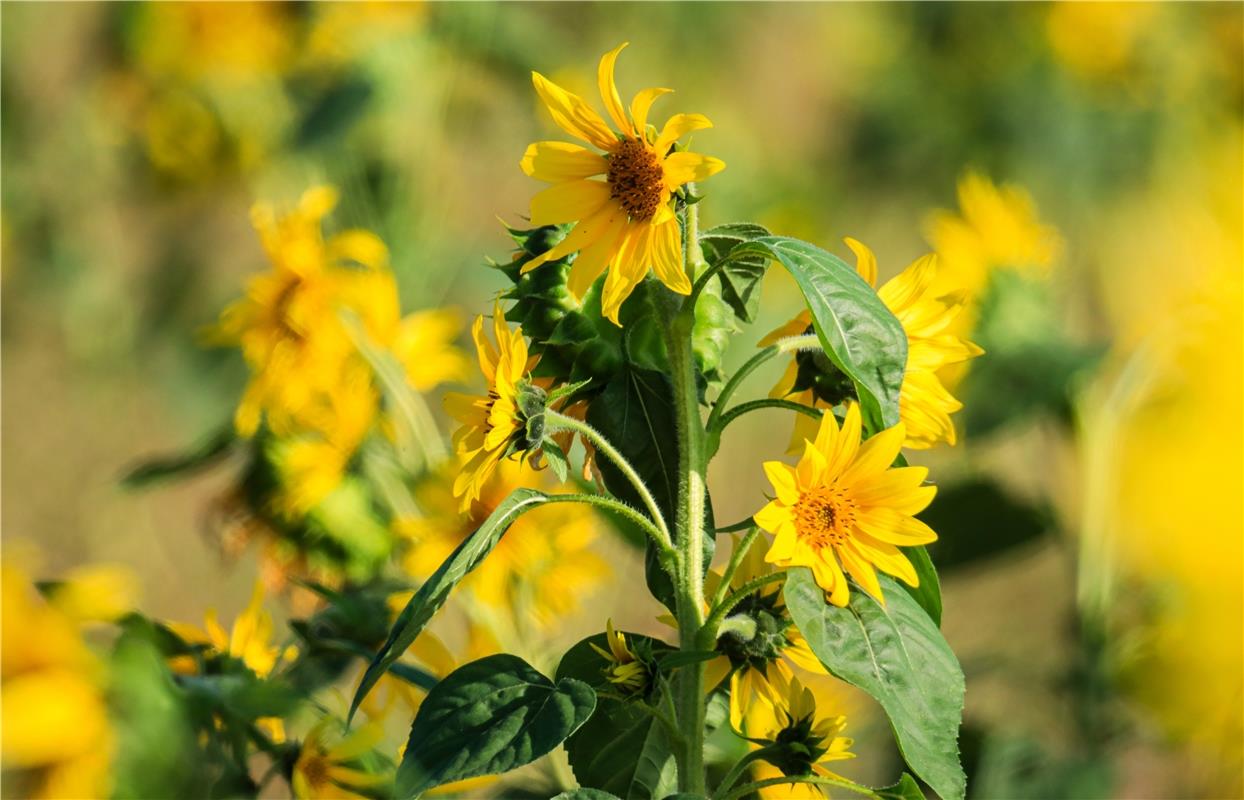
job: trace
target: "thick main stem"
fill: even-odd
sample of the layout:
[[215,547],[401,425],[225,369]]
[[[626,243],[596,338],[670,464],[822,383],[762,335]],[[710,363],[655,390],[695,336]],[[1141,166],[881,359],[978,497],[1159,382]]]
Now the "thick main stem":
[[[691,338],[695,307],[689,299],[677,313],[667,329],[667,349],[671,369],[679,449],[679,489],[675,543],[679,554],[676,587],[676,611],[680,634],[680,650],[697,650],[697,638],[705,619],[703,584],[703,544],[706,533],[705,508],[707,498],[704,429],[700,411]],[[704,796],[706,791],[703,760],[705,713],[704,668],[702,661],[681,668],[676,685],[676,707],[685,742],[679,755],[679,787],[681,791]],[[691,280],[704,264],[698,241],[697,205],[687,207],[685,239],[685,266]]]

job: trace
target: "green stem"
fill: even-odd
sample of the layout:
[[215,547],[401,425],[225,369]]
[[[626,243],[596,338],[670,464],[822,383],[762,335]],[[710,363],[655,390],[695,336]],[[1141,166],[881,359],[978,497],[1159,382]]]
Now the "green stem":
[[[751,545],[760,534],[759,528],[755,526],[754,521],[749,517],[745,522],[751,529],[740,541],[732,553],[723,573],[719,584],[712,601],[712,606],[716,607],[721,604],[729,590],[731,582]],[[718,529],[719,534],[727,529]]]
[[705,648],[711,647],[718,637],[718,628],[725,617],[735,606],[749,595],[768,585],[785,579],[785,572],[777,572],[752,579],[733,592],[714,608],[703,626],[700,638],[701,646]]
[[772,751],[766,747],[751,751],[738,760],[721,781],[712,795],[716,797],[730,788],[745,772],[747,768],[755,761],[763,759]]
[[726,533],[735,533],[741,531],[749,530],[756,526],[752,517],[748,517],[734,523],[721,527],[715,528],[715,533],[719,534]]
[[622,517],[640,527],[656,546],[663,560],[672,560],[675,552],[668,540],[667,535],[661,530],[646,516],[630,506],[609,496],[581,493],[583,494],[556,494],[547,496],[547,502],[578,502],[592,505]]
[[727,382],[717,397],[709,417],[707,427],[713,429],[718,427],[718,420],[724,412],[727,402],[746,377],[768,360],[778,354],[806,350],[820,349],[821,345],[818,338],[812,334],[789,337],[762,349],[754,355],[737,370]]
[[[706,482],[705,429],[700,410],[691,337],[694,320],[694,303],[684,302],[664,328],[673,389],[679,458],[679,485],[675,540],[678,550],[678,573],[675,580],[675,610],[679,626],[680,650],[695,650],[698,634],[703,624],[705,600],[703,591]],[[704,662],[696,662],[678,671],[675,688],[678,721],[685,737],[685,745],[680,750],[678,781],[680,791],[705,796],[705,775],[703,759],[705,717]],[[687,206],[684,242],[684,267],[693,281],[705,265],[698,241],[698,204]]]
[[649,489],[632,465],[606,438],[587,423],[547,408],[545,418],[548,431],[563,430],[570,430],[579,434],[594,445],[597,451],[603,454],[614,463],[636,490],[660,533],[657,544],[664,550],[672,549],[673,543],[666,520]]
[[746,402],[738,405],[721,416],[714,427],[709,427],[712,433],[720,434],[730,423],[739,417],[750,412],[767,408],[780,408],[803,414],[817,420],[821,418],[823,411],[803,404],[782,399],[766,398]]

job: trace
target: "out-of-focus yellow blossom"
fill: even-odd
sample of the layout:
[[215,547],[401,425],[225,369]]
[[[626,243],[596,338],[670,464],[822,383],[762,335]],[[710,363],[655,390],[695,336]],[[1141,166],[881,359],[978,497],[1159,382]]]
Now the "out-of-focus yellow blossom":
[[340,798],[367,798],[364,792],[386,783],[386,776],[367,772],[352,764],[380,744],[384,737],[383,729],[375,723],[364,724],[342,738],[339,733],[340,723],[332,717],[325,717],[311,730],[301,743],[298,758],[294,765],[291,782],[295,797],[305,800],[336,800]]
[[1050,5],[1046,21],[1046,33],[1051,49],[1057,60],[1082,77],[1096,79],[1111,77],[1126,71],[1133,63],[1133,56],[1141,40],[1157,19],[1161,9],[1158,4],[1128,2],[1058,2]]
[[463,321],[459,311],[452,309],[434,309],[409,313],[401,320],[394,334],[391,345],[392,352],[402,364],[411,385],[416,391],[426,392],[443,383],[466,381],[470,372],[470,362],[465,353],[453,344],[463,327]]
[[121,565],[111,564],[91,564],[74,568],[63,574],[47,592],[49,601],[61,612],[80,622],[96,621],[101,622],[112,622],[134,610],[138,605],[140,590],[137,578],[130,569]]
[[[1053,228],[1041,223],[1030,195],[1020,187],[1012,185],[997,186],[980,174],[968,172],[958,184],[959,212],[935,211],[927,221],[926,236],[939,257],[938,277],[933,286],[934,296],[964,294],[970,308],[984,291],[991,270],[1005,267],[1045,274],[1061,249],[1060,237]],[[966,313],[959,323],[970,330],[971,320]]]
[[594,643],[589,643],[592,648],[610,664],[604,671],[605,679],[625,693],[644,693],[648,688],[648,669],[628,646],[624,634],[615,630],[611,619],[607,621],[606,638],[608,650],[601,648]]
[[[590,549],[600,530],[595,513],[579,504],[560,503],[548,505],[517,517],[490,554],[461,583],[474,599],[491,608],[503,610],[524,622],[546,628],[559,623],[577,608],[579,601],[611,574],[606,562]],[[402,564],[414,578],[428,577],[452,552],[514,489],[525,486],[553,489],[548,472],[536,472],[525,461],[505,460],[481,489],[480,496],[463,515],[452,492],[448,475],[436,475],[416,488],[416,497],[425,517],[400,520],[396,528],[409,544]]]
[[720,159],[674,149],[675,143],[687,133],[712,127],[712,123],[701,114],[675,114],[659,133],[647,123],[652,102],[671,89],[649,88],[638,92],[628,110],[623,107],[614,79],[614,64],[625,43],[601,57],[597,85],[616,132],[585,101],[533,71],[533,82],[538,95],[560,128],[604,152],[604,156],[578,145],[552,141],[530,144],[520,163],[527,175],[554,185],[535,195],[530,206],[533,225],[576,224],[563,241],[523,266],[523,272],[578,251],[568,279],[571,292],[581,298],[594,280],[609,267],[602,298],[602,313],[616,324],[622,303],[651,270],[670,290],[689,295],[692,286],[682,264],[682,233],[673,209],[672,194],[685,184],[706,179],[726,167]]
[[192,92],[173,89],[153,93],[148,100],[142,118],[142,129],[146,139],[148,155],[155,167],[177,177],[191,180],[205,177],[216,164],[224,144],[220,122],[210,108]]
[[226,81],[282,71],[289,64],[295,40],[294,20],[291,10],[279,4],[259,2],[216,3],[210,2],[186,2],[182,3],[154,3],[139,7],[134,41],[138,47],[137,56],[142,67],[151,75],[163,79],[209,79]]
[[215,343],[239,346],[253,374],[235,416],[237,430],[246,437],[255,433],[263,416],[278,435],[296,427],[293,421],[323,394],[331,394],[340,383],[346,363],[357,353],[340,314],[347,310],[355,315],[367,333],[380,342],[395,331],[398,320],[396,288],[388,269],[388,250],[375,234],[361,230],[347,230],[324,239],[321,228],[322,219],[337,203],[337,194],[332,188],[320,187],[306,191],[294,212],[278,217],[270,206],[257,205],[251,216],[273,266],[270,271],[250,279],[245,297],[228,306],[208,335]]
[[488,385],[487,393],[481,397],[450,392],[445,398],[446,409],[461,425],[452,437],[461,466],[453,485],[453,494],[461,498],[460,507],[464,512],[479,498],[485,484],[513,446],[523,437],[526,428],[519,409],[519,384],[526,379],[534,362],[529,362],[528,348],[520,326],[511,330],[498,302],[494,307],[493,324],[496,346],[489,342],[483,331],[484,319],[481,314],[472,326],[480,367]]
[[[962,408],[962,403],[952,396],[938,377],[938,372],[948,365],[961,363],[980,354],[981,348],[950,331],[963,306],[962,299],[935,294],[939,266],[936,256],[927,254],[878,289],[878,296],[901,323],[907,338],[908,356],[900,397],[899,413],[906,430],[905,448],[928,449],[940,442],[955,445],[956,432],[950,415]],[[812,389],[795,392],[799,369],[798,361],[793,357],[785,373],[770,393],[771,397],[786,397],[814,408],[819,404]],[[769,333],[757,346],[767,347],[785,338],[810,332],[812,326],[811,313],[805,309],[789,322]],[[846,243],[856,255],[858,273],[873,287],[877,281],[877,259],[869,248],[856,240],[847,237]],[[817,422],[804,415],[797,415],[790,453],[798,452],[804,440],[815,438]]]
[[[235,620],[229,633],[221,626],[215,609],[209,609],[205,616],[205,630],[186,623],[169,623],[168,627],[187,643],[207,645],[210,653],[229,655],[239,660],[260,677],[267,677],[280,660],[289,660],[297,655],[296,648],[291,646],[284,649],[271,643],[274,626],[272,615],[263,607],[264,589],[261,581],[257,581],[249,604]],[[192,657],[179,657],[173,660],[172,666],[175,671],[192,673],[196,667]]]
[[423,2],[389,2],[365,0],[361,2],[323,2],[312,5],[313,19],[302,56],[306,64],[318,66],[337,66],[356,60],[384,42],[408,40],[422,25],[427,13],[427,5]]
[[824,413],[815,441],[806,441],[804,454],[796,467],[772,460],[763,466],[777,496],[754,516],[757,525],[776,536],[765,560],[780,566],[807,566],[834,605],[846,606],[850,592],[842,568],[879,602],[885,602],[874,568],[895,576],[912,586],[918,586],[918,575],[899,547],[934,542],[937,534],[913,515],[927,508],[937,489],[922,485],[929,471],[923,467],[891,468],[905,438],[903,423],[876,434],[861,444],[861,422],[858,404],[850,403],[841,429],[833,413]]
[[[789,757],[778,765],[767,761],[757,762],[753,769],[754,779],[761,780],[787,775],[814,775],[837,777],[827,769],[826,764],[856,757],[850,750],[854,740],[840,735],[846,726],[846,717],[827,715],[829,693],[818,694],[794,677],[784,680],[771,701],[752,702],[748,710],[745,723],[748,737],[762,740],[768,745],[799,745],[798,751],[788,750]],[[766,787],[757,792],[767,800],[792,800],[798,798],[822,798],[828,795],[823,787],[804,782]],[[766,745],[752,741],[752,750]]]
[[15,792],[30,798],[107,797],[114,739],[102,686],[102,667],[86,646],[73,619],[41,598],[28,577],[18,568],[6,562],[0,568],[0,624],[0,763],[5,773],[6,794]]
[[[758,630],[766,633],[743,643],[728,634],[719,639],[717,646],[722,655],[708,662],[705,673],[705,685],[710,691],[729,676],[730,718],[733,728],[741,729],[750,707],[758,702],[777,702],[780,690],[794,675],[795,668],[814,675],[828,674],[790,618],[781,600],[780,585],[775,583],[765,587],[746,598],[736,606],[734,613],[747,615],[756,621]],[[743,556],[730,582],[731,589],[737,589],[753,579],[773,572],[773,568],[765,562],[765,543],[758,536]],[[721,574],[713,571],[706,576],[705,587],[707,595],[713,596],[720,586]],[[732,540],[732,554],[741,544],[740,537]],[[665,620],[674,623],[672,617]]]

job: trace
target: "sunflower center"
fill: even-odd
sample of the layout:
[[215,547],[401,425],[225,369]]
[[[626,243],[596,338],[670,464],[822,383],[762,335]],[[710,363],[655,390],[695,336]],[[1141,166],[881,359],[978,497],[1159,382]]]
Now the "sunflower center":
[[795,507],[795,523],[798,536],[812,546],[818,548],[842,545],[847,541],[857,513],[857,507],[851,496],[836,485],[818,487],[804,494]]
[[326,759],[319,754],[305,759],[298,767],[309,786],[317,788],[323,787],[327,783],[328,765]]
[[646,221],[652,218],[661,202],[664,190],[664,176],[662,167],[657,155],[640,139],[626,139],[619,142],[610,154],[607,178],[611,195],[629,215],[632,220]]

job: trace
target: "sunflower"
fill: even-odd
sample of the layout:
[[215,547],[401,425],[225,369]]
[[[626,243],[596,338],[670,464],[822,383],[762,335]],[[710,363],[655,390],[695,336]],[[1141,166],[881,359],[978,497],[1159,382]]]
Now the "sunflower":
[[615,630],[611,619],[607,621],[606,638],[608,651],[591,642],[590,647],[606,660],[608,665],[603,672],[607,681],[623,692],[642,696],[648,692],[650,677],[648,668],[627,644],[625,634]]
[[713,126],[707,118],[698,114],[675,114],[658,133],[648,125],[649,110],[656,99],[672,89],[646,88],[635,96],[628,111],[623,107],[614,79],[614,64],[625,43],[601,57],[597,83],[614,129],[583,100],[533,71],[533,83],[540,98],[560,128],[603,152],[599,154],[579,145],[553,141],[535,142],[528,147],[519,165],[529,176],[553,184],[531,199],[531,222],[537,226],[576,223],[563,241],[523,266],[524,273],[544,263],[579,252],[569,276],[569,289],[579,298],[606,267],[610,269],[602,294],[602,313],[617,325],[621,304],[652,269],[668,288],[686,296],[693,287],[682,265],[682,233],[671,202],[673,193],[686,183],[705,179],[725,168],[722,160],[690,152],[674,152],[674,145],[684,134]]
[[936,540],[936,534],[913,515],[927,507],[935,494],[935,487],[921,485],[929,472],[925,467],[891,468],[905,438],[902,422],[861,443],[861,421],[857,403],[849,404],[841,428],[832,412],[824,414],[814,441],[805,441],[804,453],[796,468],[774,460],[763,465],[777,496],[753,517],[757,525],[776,536],[764,559],[782,567],[807,566],[834,605],[845,606],[850,596],[843,568],[878,601],[884,602],[875,567],[915,587],[919,580],[910,562],[897,546],[922,545]]
[[[948,365],[961,363],[982,354],[982,348],[950,331],[963,306],[962,299],[935,294],[940,262],[936,255],[929,254],[917,260],[878,289],[878,296],[901,323],[907,338],[908,358],[900,394],[899,414],[906,431],[905,447],[916,449],[927,449],[942,441],[954,446],[957,432],[949,416],[963,407],[962,403],[952,396],[939,379],[938,372]],[[873,287],[877,281],[876,257],[868,247],[848,237],[845,241],[856,255],[858,273]]]
[[[728,634],[719,638],[716,649],[723,654],[706,664],[706,685],[710,690],[729,677],[730,723],[737,729],[743,725],[746,713],[752,704],[759,701],[776,702],[778,688],[793,677],[796,670],[819,675],[828,674],[794,624],[781,601],[780,585],[774,583],[745,598],[733,612],[751,617],[757,623],[757,635],[745,643]],[[772,572],[773,568],[764,561],[764,543],[757,537],[748,548],[730,582],[731,587],[736,589],[753,579]],[[711,597],[720,585],[721,575],[711,571],[706,579],[706,591]],[[733,549],[738,549],[741,539],[733,540]]]
[[[285,648],[272,644],[273,620],[271,613],[263,608],[264,590],[262,581],[257,581],[247,607],[239,614],[228,632],[220,625],[216,609],[209,609],[205,616],[205,631],[187,623],[168,623],[167,627],[189,644],[206,645],[208,654],[228,655],[240,661],[260,678],[266,678],[280,660],[291,660],[296,654],[296,647]],[[193,673],[197,668],[193,660],[186,657],[176,657],[172,662],[173,671],[181,673]]]
[[[548,629],[575,611],[581,599],[611,574],[608,565],[591,549],[600,531],[595,513],[579,504],[561,503],[548,505],[517,517],[486,560],[482,561],[461,583],[487,614],[504,613],[519,623]],[[435,475],[416,488],[416,500],[426,516],[401,520],[397,526],[398,534],[408,542],[402,565],[411,576],[422,579],[433,573],[461,542],[475,530],[513,490],[524,486],[556,489],[548,471],[535,471],[526,461],[505,460],[482,485],[479,498],[469,505],[467,513],[460,513],[447,476]]]
[[[855,758],[849,749],[854,741],[840,735],[847,724],[844,715],[828,716],[821,711],[827,693],[818,694],[795,678],[791,678],[778,687],[774,702],[756,702],[748,711],[746,725],[753,748],[767,747],[771,754],[753,770],[757,780],[781,776],[817,775],[835,777],[826,767],[827,763]],[[823,798],[825,794],[822,787],[807,782],[765,787],[758,792],[762,798]]]
[[377,787],[387,782],[386,776],[368,772],[358,766],[358,760],[370,752],[383,740],[383,729],[377,724],[369,722],[342,738],[332,730],[340,724],[331,717],[324,717],[307,735],[301,743],[297,760],[294,764],[291,781],[294,796],[303,800],[350,798],[365,798]]
[[520,391],[530,385],[529,372],[534,363],[529,363],[528,347],[520,328],[510,329],[498,302],[493,315],[496,348],[483,334],[484,317],[477,317],[472,329],[481,369],[488,383],[487,395],[477,397],[450,392],[445,398],[446,410],[463,425],[454,433],[453,440],[461,464],[460,471],[453,485],[453,494],[461,499],[461,510],[465,512],[479,497],[483,486],[505,456],[526,449],[526,422],[524,410],[520,406]]

